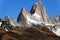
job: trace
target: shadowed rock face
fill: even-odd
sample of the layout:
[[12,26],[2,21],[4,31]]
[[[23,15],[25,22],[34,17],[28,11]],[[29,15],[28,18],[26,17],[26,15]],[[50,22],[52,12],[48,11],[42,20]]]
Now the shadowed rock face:
[[2,40],[60,40],[60,37],[57,37],[55,34],[45,27],[43,28],[32,27],[30,28],[24,29],[17,31],[16,30],[12,30],[12,32],[7,32],[2,36]]
[[27,27],[27,16],[31,16],[30,15],[25,9],[26,8],[22,8],[22,9],[18,17],[17,22],[21,24],[22,27]]
[[[27,23],[25,21],[27,20],[25,18],[22,11],[26,11],[23,9],[22,9],[18,17],[18,22],[24,25],[24,23]],[[23,20],[23,21],[22,22],[22,20]]]

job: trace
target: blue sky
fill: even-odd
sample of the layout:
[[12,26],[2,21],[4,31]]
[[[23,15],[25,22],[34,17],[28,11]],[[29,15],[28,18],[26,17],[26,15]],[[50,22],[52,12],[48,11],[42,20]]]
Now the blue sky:
[[[8,15],[11,19],[16,18],[17,18],[18,14],[19,15],[21,8],[25,7],[28,12],[29,12],[33,4],[34,4],[39,1],[39,0],[0,0],[0,18],[4,18],[4,16]],[[40,0],[42,2],[46,9],[48,16],[49,17],[53,17],[57,15],[60,15],[60,0]]]

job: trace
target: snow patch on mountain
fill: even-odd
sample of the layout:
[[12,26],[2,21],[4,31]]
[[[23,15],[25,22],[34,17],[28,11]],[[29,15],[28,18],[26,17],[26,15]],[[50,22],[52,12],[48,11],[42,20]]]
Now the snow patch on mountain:
[[5,31],[8,31],[7,27],[6,29],[5,27]]
[[38,16],[38,13],[34,13],[33,16],[35,16],[37,18],[41,18],[39,14]]
[[53,24],[45,23],[46,26],[54,26],[56,24]]
[[54,33],[58,36],[60,36],[60,29],[58,29],[55,31],[52,32]]
[[27,17],[28,22],[31,23],[35,24],[35,25],[39,24],[40,26],[41,22],[39,22],[30,18],[31,17]]
[[0,22],[0,27],[2,23],[3,22]]

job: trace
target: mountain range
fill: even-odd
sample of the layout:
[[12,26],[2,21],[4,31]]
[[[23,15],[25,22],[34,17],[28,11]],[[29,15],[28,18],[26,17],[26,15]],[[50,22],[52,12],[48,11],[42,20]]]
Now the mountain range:
[[47,28],[54,32],[56,35],[60,35],[60,31],[58,33],[58,30],[60,30],[60,20],[60,16],[56,16],[55,18],[48,18],[48,16],[45,8],[41,2],[40,1],[36,3],[32,6],[32,7],[30,12],[27,12],[25,8],[22,8],[20,14],[18,15],[17,22],[22,25],[19,26],[23,27],[27,27],[36,26],[40,26],[38,27],[42,26],[40,27],[47,26]]
[[[8,38],[11,38],[12,40],[18,40],[19,39],[19,40],[24,40],[25,39],[25,40],[28,40],[29,38],[32,38],[30,40],[44,40],[44,39],[49,40],[50,39],[50,40],[57,40],[57,39],[59,40],[60,39],[60,16],[56,16],[56,17],[48,18],[48,16],[45,7],[40,0],[39,2],[36,2],[32,7],[29,13],[25,8],[22,8],[17,18],[17,20],[16,19],[10,20],[10,18],[8,16],[5,16],[4,20],[0,19],[0,28],[1,30],[0,31],[2,32],[2,34],[5,34],[2,36],[3,40],[5,39],[5,40],[7,40]],[[15,37],[14,36],[15,35]],[[6,38],[7,37],[7,39]],[[22,37],[24,37],[22,38]],[[43,38],[45,38],[43,39]],[[1,34],[0,34],[1,35]],[[16,34],[16,35],[15,34]],[[16,36],[17,36],[17,37]],[[16,38],[15,38],[16,37]],[[51,39],[50,39],[51,38]]]

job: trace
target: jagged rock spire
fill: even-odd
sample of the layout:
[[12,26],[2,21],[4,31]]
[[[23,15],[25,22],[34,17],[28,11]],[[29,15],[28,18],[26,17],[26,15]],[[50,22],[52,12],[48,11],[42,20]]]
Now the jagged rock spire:
[[23,11],[25,11],[25,8],[22,8],[21,11],[18,16],[17,21],[18,22],[22,19],[21,16],[23,16]]
[[[26,10],[25,8],[22,8],[20,14],[19,13],[17,22],[21,21],[21,18],[23,20],[26,15],[30,15]],[[23,17],[22,18],[22,16],[23,16]]]
[[27,27],[27,16],[31,15],[25,10],[27,9],[23,8],[22,8],[17,20],[18,24],[19,22],[22,27]]

